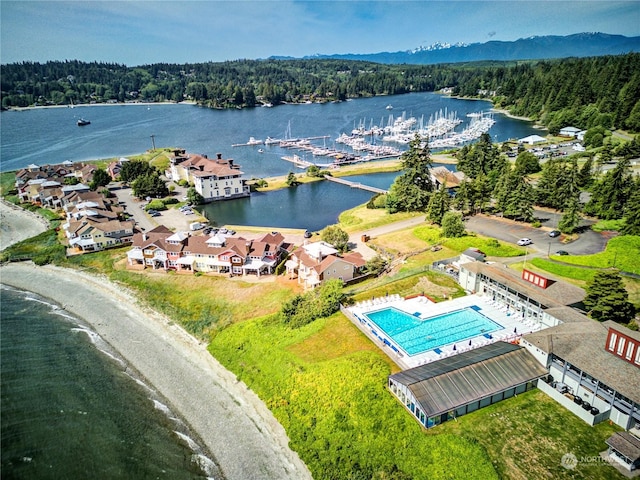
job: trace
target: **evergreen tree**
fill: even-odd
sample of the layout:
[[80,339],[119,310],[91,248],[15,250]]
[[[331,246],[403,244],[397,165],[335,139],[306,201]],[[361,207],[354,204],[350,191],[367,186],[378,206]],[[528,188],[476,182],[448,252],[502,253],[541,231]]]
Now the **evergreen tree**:
[[584,300],[584,304],[588,312],[589,316],[599,321],[603,321],[612,320],[619,323],[627,323],[633,319],[635,314],[635,308],[633,304],[628,301],[628,294],[624,287],[622,279],[617,271],[606,270],[598,272],[588,286],[586,290],[587,294]]
[[629,169],[630,165],[629,159],[624,158],[619,161],[614,169],[607,172],[592,188],[592,197],[585,207],[585,212],[606,220],[622,218],[626,203],[631,194],[631,189],[633,185],[632,176]]
[[464,224],[462,218],[462,214],[458,212],[448,212],[443,215],[442,221],[442,228],[443,236],[447,238],[453,238],[460,237],[464,236],[465,232]]
[[513,170],[504,175],[496,187],[494,194],[496,201],[496,207],[501,211],[505,217],[516,219],[520,219],[527,222],[533,220],[534,189],[530,186],[525,176],[517,171]]
[[532,153],[528,151],[524,151],[517,156],[515,163],[515,169],[525,175],[530,174],[536,173],[542,170],[538,158]]
[[420,136],[416,134],[409,144],[409,149],[402,154],[401,158],[403,173],[396,178],[390,188],[387,198],[387,208],[391,214],[400,211],[424,211],[428,205],[434,187],[430,175],[431,162],[430,151],[427,142],[423,146]]
[[451,201],[445,182],[437,192],[432,195],[427,210],[427,219],[433,223],[440,225],[443,217],[449,210]]
[[625,235],[640,235],[640,177],[636,177],[634,183],[633,192],[630,197],[625,206],[624,218],[625,222],[624,226],[620,229],[620,234]]
[[581,168],[579,172],[578,179],[578,185],[583,188],[589,187],[592,183],[593,179],[592,172],[594,161],[594,155],[589,155],[589,156]]
[[131,161],[127,162],[123,162],[119,175],[121,181],[127,183],[133,182],[137,178],[142,175],[151,173],[155,171],[155,168],[151,166],[148,162],[142,161]]
[[574,232],[581,220],[579,198],[579,192],[575,195],[573,195],[563,210],[563,214],[558,224],[558,228],[562,233],[570,234]]

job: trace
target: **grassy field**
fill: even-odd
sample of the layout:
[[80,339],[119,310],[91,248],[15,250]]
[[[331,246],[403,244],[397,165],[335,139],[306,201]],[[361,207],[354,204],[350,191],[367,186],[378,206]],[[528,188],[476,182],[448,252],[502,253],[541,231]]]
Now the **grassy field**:
[[551,257],[568,264],[585,266],[595,268],[609,268],[614,267],[624,271],[636,274],[640,274],[640,236],[619,236],[611,239],[607,244],[606,249],[602,252],[590,255],[572,255],[559,257],[555,256]]

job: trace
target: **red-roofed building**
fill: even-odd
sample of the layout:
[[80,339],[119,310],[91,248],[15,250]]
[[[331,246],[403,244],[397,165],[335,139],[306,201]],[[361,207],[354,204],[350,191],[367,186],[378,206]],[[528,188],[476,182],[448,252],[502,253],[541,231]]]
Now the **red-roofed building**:
[[217,159],[209,159],[206,155],[186,154],[184,150],[175,150],[170,160],[170,169],[165,173],[174,181],[184,180],[192,184],[198,193],[208,202],[249,196],[250,192],[249,187],[242,177],[243,173],[232,159],[222,159],[222,154],[217,154]]

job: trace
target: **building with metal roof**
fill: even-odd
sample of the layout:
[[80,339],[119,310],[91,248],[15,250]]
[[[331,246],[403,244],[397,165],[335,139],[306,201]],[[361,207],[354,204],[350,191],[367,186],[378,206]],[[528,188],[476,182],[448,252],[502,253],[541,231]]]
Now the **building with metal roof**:
[[448,420],[465,414],[534,388],[538,379],[548,373],[525,348],[505,342],[497,342],[486,346],[437,361],[433,363],[412,368],[389,376],[388,385],[390,390],[424,427],[429,428]]

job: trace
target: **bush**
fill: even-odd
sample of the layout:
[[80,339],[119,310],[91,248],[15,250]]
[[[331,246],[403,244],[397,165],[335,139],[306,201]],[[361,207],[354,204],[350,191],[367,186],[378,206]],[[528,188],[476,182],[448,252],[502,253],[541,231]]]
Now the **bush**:
[[179,203],[179,200],[177,198],[173,197],[169,197],[162,200],[164,204],[164,205],[168,205],[175,204]]
[[161,199],[155,199],[150,202],[144,207],[146,211],[153,210],[166,210],[165,202]]
[[335,279],[324,282],[321,286],[316,289],[306,293],[297,295],[283,305],[280,312],[280,317],[282,322],[292,328],[300,328],[310,323],[319,318],[327,317],[339,310],[341,302],[344,296],[342,291],[343,283],[341,280]]

